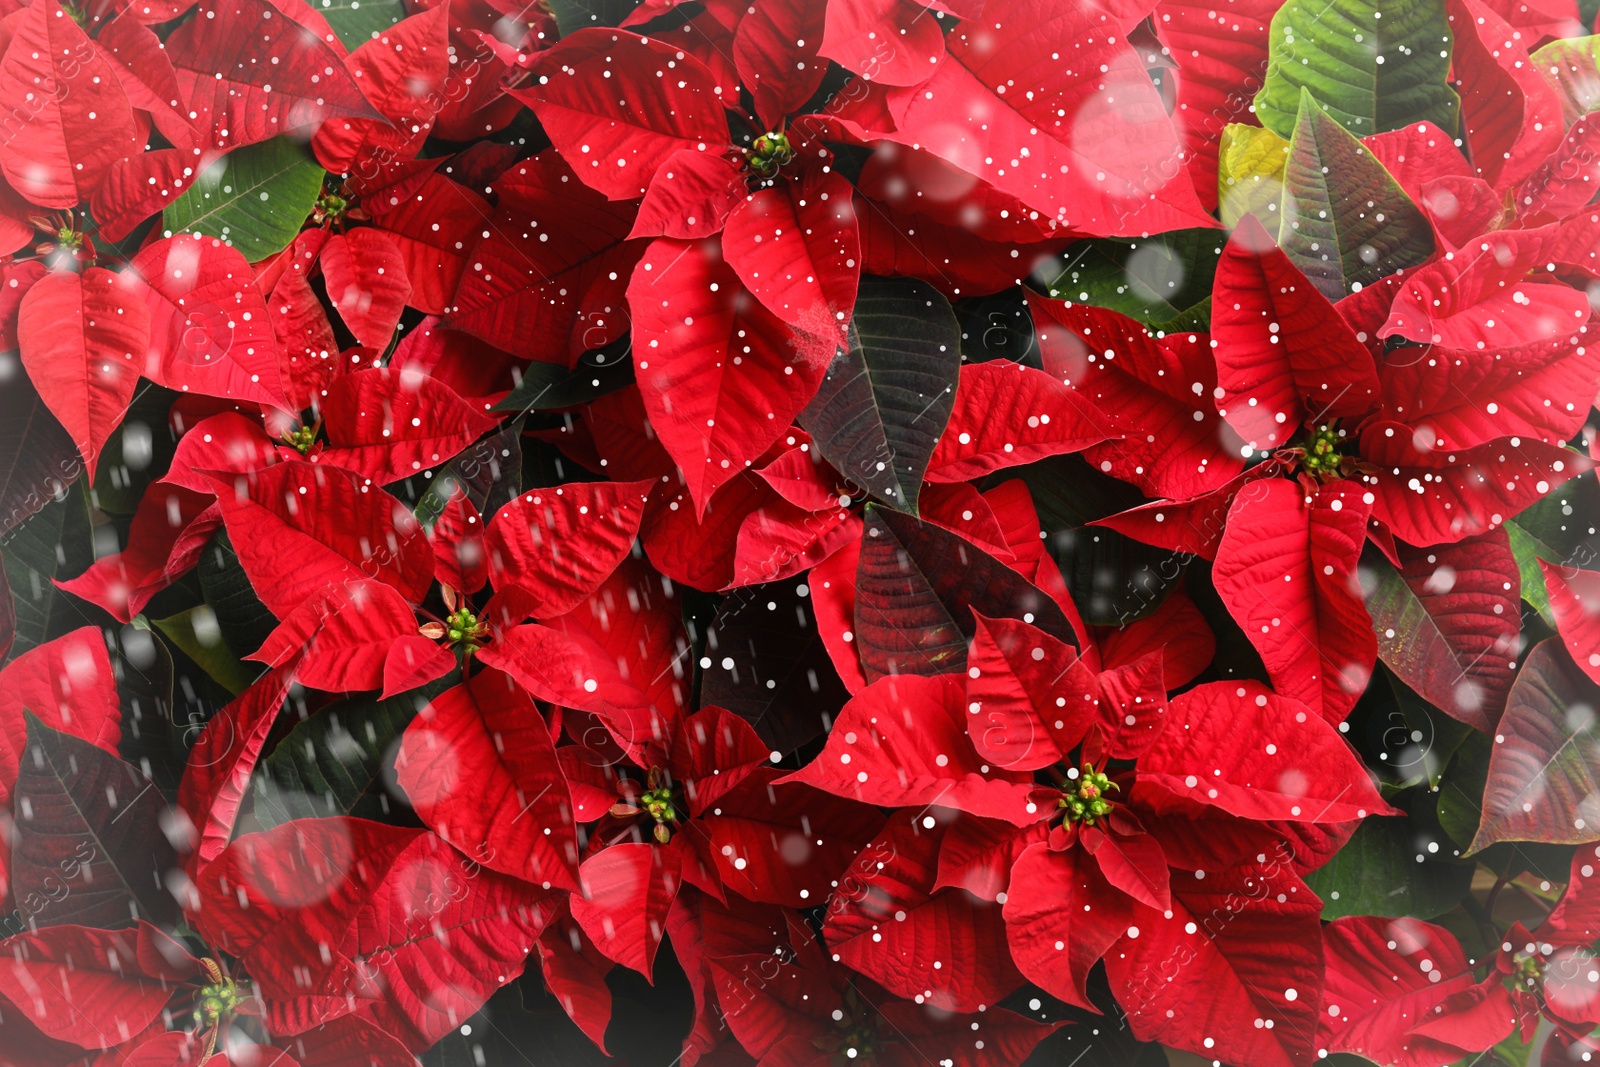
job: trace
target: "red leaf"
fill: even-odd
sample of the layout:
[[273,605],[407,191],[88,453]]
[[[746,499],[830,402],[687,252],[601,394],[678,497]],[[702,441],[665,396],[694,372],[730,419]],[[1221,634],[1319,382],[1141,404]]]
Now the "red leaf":
[[1002,819],[1026,826],[1039,818],[1028,800],[1033,788],[1025,776],[982,771],[983,762],[968,739],[965,692],[960,677],[903,675],[884,678],[863,689],[840,711],[821,754],[783,781],[803,782],[836,795],[886,807],[922,807],[936,804],[977,815]]
[[1461,93],[1462,129],[1478,174],[1501,191],[1524,179],[1561,141],[1565,129],[1560,96],[1537,67],[1520,37],[1494,9],[1476,0],[1452,0],[1448,6],[1456,31],[1451,67]]
[[96,41],[109,63],[115,67],[122,87],[132,105],[148,113],[158,129],[169,142],[181,149],[192,148],[197,133],[177,102],[183,99],[172,64],[159,37],[149,27],[138,21],[131,10],[102,26]]
[[272,613],[282,619],[320,591],[338,583],[375,579],[394,588],[410,603],[419,603],[432,581],[433,557],[421,527],[404,505],[380,490],[363,485],[357,474],[294,460],[247,475],[229,476],[210,473],[232,542],[258,596]]
[[344,323],[364,346],[381,350],[389,345],[411,291],[405,262],[392,238],[384,231],[369,226],[330,236],[322,249],[320,260],[329,296]]
[[[189,975],[147,974],[140,965],[140,941],[165,936],[142,921],[137,930],[110,931],[81,926],[55,926],[0,941],[0,992],[46,1035],[91,1049],[112,1048],[155,1022],[170,999],[179,991],[175,979]],[[191,958],[194,973],[200,970]]]
[[24,710],[32,713],[49,726],[87,741],[115,756],[121,735],[121,712],[112,665],[101,633],[94,627],[83,627],[21,654],[0,670],[0,809],[9,809],[25,740]]
[[190,753],[187,770],[180,785],[178,804],[194,829],[196,840],[188,863],[191,875],[202,870],[222,853],[231,838],[245,792],[293,678],[293,666],[265,674],[207,722]]
[[577,846],[573,831],[573,808],[547,725],[533,703],[506,674],[485,669],[431,701],[406,730],[395,762],[398,780],[421,819],[444,838],[487,867],[546,887],[577,888]]
[[[949,55],[932,68],[932,78],[915,88],[891,89],[884,94],[894,127],[866,131],[930,151],[995,186],[1058,225],[1094,235],[1129,235],[1216,224],[1204,210],[1183,168],[1183,148],[1173,123],[1139,56],[1127,43],[1127,34],[1148,12],[1135,4],[1111,14],[1099,9],[1054,7],[1024,0],[988,4],[981,22],[959,24],[946,39]],[[1069,65],[1051,56],[1073,56]]]
[[1422,205],[1426,198],[1423,191],[1425,183],[1442,178],[1471,178],[1474,171],[1452,137],[1431,122],[1412,122],[1399,129],[1362,137],[1362,143],[1385,168],[1412,200]]
[[1446,929],[1413,919],[1342,918],[1324,928],[1327,963],[1324,997],[1329,1007],[1322,1021],[1322,1040],[1329,1051],[1353,1053],[1398,1067],[1431,1067],[1482,1050],[1412,1033],[1416,1026],[1435,1017],[1435,1011],[1454,995],[1474,985],[1473,973],[1455,937]]
[[930,459],[925,478],[931,482],[968,481],[1006,467],[1029,463],[1049,456],[1079,451],[1118,435],[1107,418],[1080,395],[1046,373],[1004,360],[963,364],[949,421]]
[[311,286],[304,270],[292,268],[284,271],[273,287],[267,301],[271,324],[281,353],[279,366],[286,397],[292,410],[300,411],[319,404],[342,369],[338,344],[326,312]]
[[154,242],[141,250],[130,263],[131,283],[149,306],[151,328],[148,354],[141,372],[153,381],[172,389],[283,407],[276,341],[265,300],[251,283],[254,275],[243,255],[215,238],[185,234]]
[[114,161],[142,149],[131,107],[113,65],[55,0],[42,0],[25,8],[27,13],[7,20],[8,40],[0,66],[0,97],[17,109],[6,134],[0,166],[6,180],[26,199],[43,207],[66,208],[88,199]]
[[[492,213],[484,198],[439,174],[427,174],[415,189],[405,189],[405,197],[394,204],[386,204],[375,222],[389,235],[403,260],[404,272],[412,285],[407,304],[431,315],[445,314],[450,308],[468,263],[468,254]],[[373,200],[363,201],[372,212]]]
[[1276,479],[1256,482],[1235,497],[1217,553],[1213,578],[1222,601],[1260,654],[1277,691],[1304,702],[1330,722],[1343,722],[1366,685],[1376,658],[1376,642],[1355,576],[1370,509],[1359,486],[1341,481],[1322,486],[1309,500],[1299,482]]
[[942,831],[921,827],[911,813],[902,813],[867,850],[888,856],[880,860],[864,893],[837,896],[829,908],[823,934],[837,960],[874,980],[892,993],[908,999],[919,997],[939,1011],[966,1012],[999,1002],[1024,982],[1008,952],[995,950],[1007,931],[999,907],[958,888],[934,889]]
[[604,1035],[612,1016],[612,995],[604,977],[613,965],[602,956],[573,920],[567,919],[558,924],[553,922],[542,934],[537,945],[541,972],[546,988],[558,1001],[567,1014],[602,1052],[606,1052]]
[[[713,76],[705,65],[667,41],[609,29],[587,28],[568,35],[532,63],[533,84],[511,94],[531,107],[561,156],[574,164],[580,180],[614,200],[637,198],[645,192],[659,164],[678,149],[717,150],[728,142],[728,130]],[[593,92],[602,83],[606,93]]]
[[1174,880],[1172,908],[1167,914],[1137,905],[1128,933],[1105,958],[1113,994],[1126,1012],[1134,1037],[1234,1062],[1273,1067],[1315,1064],[1323,962],[1319,901],[1276,856],[1261,864],[1208,873],[1203,880],[1182,875]]
[[629,283],[628,299],[634,315],[633,341],[639,388],[654,431],[685,475],[698,514],[704,515],[713,492],[755,461],[782,434],[815,393],[825,375],[834,350],[833,341],[791,330],[747,292],[733,268],[705,246],[659,239],[651,244]]
[[1396,574],[1380,564],[1378,588],[1366,598],[1378,639],[1379,657],[1416,693],[1451,716],[1487,733],[1493,730],[1511,687],[1521,625],[1520,572],[1504,530],[1496,530],[1457,543],[1424,550],[1399,547],[1401,566]]
[[1153,791],[1251,820],[1332,823],[1395,813],[1383,801],[1358,758],[1332,726],[1315,716],[1302,702],[1273,694],[1256,681],[1206,683],[1172,699],[1172,724],[1140,759],[1135,789],[1143,798]]
[[826,3],[826,19],[820,53],[866,81],[898,86],[914,86],[929,79],[946,50],[939,21],[929,16],[926,6],[906,0],[855,0],[847,2]]
[[1025,623],[1008,619],[985,619],[980,614],[968,657],[968,711],[976,717],[968,731],[974,748],[987,761],[1011,771],[1032,771],[1054,764],[1080,743],[1097,721],[1097,686],[1093,671],[1079,659],[1076,649]]
[[95,471],[101,448],[120,423],[131,401],[150,338],[150,313],[135,289],[104,268],[89,267],[81,274],[61,270],[47,275],[26,291],[18,311],[17,330],[23,365],[47,406],[74,438],[88,470]]
[[269,439],[258,421],[233,412],[224,412],[202,418],[179,440],[170,468],[161,481],[207,495],[216,495],[216,485],[201,471],[224,471],[232,473],[248,473],[260,470],[281,460],[278,447]]
[[860,254],[850,183],[836,173],[811,166],[797,179],[750,193],[728,216],[722,241],[723,255],[748,290],[771,312],[799,332],[843,344],[856,300]]
[[346,117],[379,118],[346,71],[343,48],[329,32],[325,37],[288,5],[280,6],[269,0],[206,0],[194,16],[182,25],[165,41],[183,99],[195,116],[192,122],[213,148],[232,147],[258,142],[280,134],[308,134],[324,122]]
[[282,620],[257,650],[244,658],[276,667],[300,660],[295,679],[305,686],[335,692],[377,689],[384,683],[388,653],[395,639],[417,634],[417,620],[410,606],[392,587],[376,581],[352,581],[320,589]]
[[1055,853],[1043,844],[1034,844],[1019,857],[1011,871],[1011,883],[1004,908],[1008,947],[1021,972],[1054,996],[1081,1007],[1092,1007],[1084,989],[1089,971],[1128,930],[1134,911],[1134,899],[1110,886],[1095,860],[1081,847]]
[[563,158],[552,149],[521,162],[494,182],[502,210],[479,232],[489,234],[474,244],[446,325],[470,333],[509,353],[558,363],[569,362],[586,350],[602,347],[626,333],[629,321],[623,294],[639,248],[625,243],[633,222],[632,205],[613,205],[577,180]]
[[1309,420],[1321,421],[1365,415],[1377,402],[1379,384],[1372,356],[1326,299],[1273,243],[1254,215],[1245,217],[1223,251],[1214,283],[1212,331],[1218,363],[1219,410],[1250,447],[1265,451],[1290,443]]
[[623,842],[609,846],[583,861],[580,870],[582,893],[569,898],[572,915],[596,946],[605,956],[650,978],[655,956],[665,932],[666,916],[682,885],[680,867],[684,844],[680,834],[669,844]]
[[57,581],[58,587],[98,605],[123,623],[130,622],[156,594],[177,580],[192,567],[222,519],[210,496],[203,496],[180,486],[155,483],[145,491],[132,520],[125,550],[99,559],[84,573],[68,581]]
[[1539,564],[1559,633],[1575,663],[1593,680],[1600,683],[1600,622],[1596,619],[1600,611],[1600,573],[1558,566],[1540,560]]
[[529,491],[507,503],[490,521],[485,539],[490,578],[498,590],[515,587],[530,596],[529,612],[544,619],[562,615],[581,604],[626,556],[637,535],[651,482],[580,482]]
[[383,485],[447,462],[479,436],[494,428],[497,421],[455,394],[447,385],[417,371],[396,371],[386,368],[368,368],[339,376],[327,391],[320,408],[329,443],[313,460],[351,470]]
[[1513,445],[1510,439],[1501,439],[1458,452],[1432,449],[1427,436],[1391,423],[1374,422],[1363,428],[1359,454],[1380,469],[1380,475],[1371,484],[1374,514],[1402,540],[1420,546],[1452,542],[1493,529],[1562,484],[1592,467],[1590,459],[1563,447],[1525,440]]
[[754,97],[756,113],[769,130],[780,130],[787,115],[799,109],[820,86],[828,64],[817,55],[824,36],[824,13],[831,5],[803,0],[757,0],[739,22],[732,52],[742,81]]
[[1204,335],[1168,336],[1157,341],[1139,324],[1115,312],[1087,305],[1048,300],[1030,294],[1028,301],[1045,370],[1085,397],[1093,409],[1110,414],[1105,424],[1123,427],[1121,438],[1088,449],[1084,458],[1106,473],[1136,485],[1150,496],[1185,499],[1219,488],[1243,471],[1238,442],[1218,415],[1212,395],[1216,382],[1215,362]]
[[743,163],[731,155],[704,152],[695,147],[675,150],[658,169],[640,204],[629,238],[664,236],[684,240],[700,239],[719,233],[733,211],[747,196]]

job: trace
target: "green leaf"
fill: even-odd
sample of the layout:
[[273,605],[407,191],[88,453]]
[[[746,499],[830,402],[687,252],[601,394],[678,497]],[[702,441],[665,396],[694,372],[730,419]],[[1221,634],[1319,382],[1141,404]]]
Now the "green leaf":
[[418,499],[414,512],[423,525],[431,529],[456,489],[460,488],[483,516],[489,517],[518,493],[523,486],[522,419],[510,420],[496,432],[475,442],[436,473]]
[[1547,623],[1554,627],[1542,576],[1537,567],[1537,559],[1569,568],[1596,569],[1600,564],[1600,489],[1596,473],[1591,471],[1562,484],[1505,524],[1522,573],[1523,598],[1536,608]]
[[1514,519],[1504,523],[1520,573],[1522,599],[1536,610],[1546,623],[1553,629],[1556,625],[1538,561],[1559,562],[1559,554],[1541,542],[1533,535],[1524,530]]
[[12,655],[18,655],[78,627],[103,617],[100,612],[55,587],[52,581],[75,577],[88,568],[95,559],[94,536],[81,479],[10,533],[0,545],[0,553],[11,590],[16,626]]
[[352,51],[405,18],[408,13],[404,0],[318,0],[312,4],[314,10],[326,19],[330,27],[348,50]]
[[1308,91],[1302,89],[1300,107],[1284,171],[1285,186],[1278,242],[1288,257],[1331,302],[1389,275],[1425,262],[1435,249],[1431,225],[1386,170],[1360,141],[1321,110]]
[[[1562,101],[1565,123],[1569,125],[1583,115],[1600,106],[1600,35],[1555,40],[1531,54],[1532,66],[1555,86]],[[1591,15],[1583,24],[1592,26],[1595,18]]]
[[185,193],[163,211],[163,227],[171,233],[193,232],[221,238],[254,263],[267,258],[290,244],[312,211],[322,186],[324,171],[299,144],[285,135],[236,149],[204,170]]
[[633,11],[637,4],[637,0],[549,0],[549,10],[555,17],[560,35],[565,37],[582,28],[616,26]]
[[846,348],[838,351],[818,392],[797,420],[813,437],[819,452],[844,476],[890,506],[916,513],[923,472],[953,407],[955,382],[960,372],[961,329],[947,301],[936,289],[917,279],[862,277]]
[[241,693],[261,672],[260,666],[246,664],[236,657],[224,642],[215,612],[207,605],[201,604],[173,616],[153,621],[154,627],[203,669],[215,681],[234,695]]
[[1275,232],[1282,208],[1284,171],[1289,151],[1289,142],[1268,129],[1235,123],[1223,129],[1219,151],[1218,196],[1222,221],[1231,230],[1245,214],[1256,214],[1269,232]]
[[197,564],[197,573],[204,599],[213,612],[227,649],[238,659],[257,651],[278,622],[256,595],[225,530],[218,530],[201,554]]
[[458,673],[454,672],[423,687],[382,701],[358,700],[342,702],[323,709],[295,727],[258,767],[255,778],[256,816],[265,829],[297,818],[351,815],[382,819],[389,811],[388,797],[373,794],[391,765],[391,748],[415,716],[435,696],[460,681]]
[[1340,125],[1360,137],[1428,119],[1446,131],[1455,131],[1460,101],[1448,81],[1452,36],[1443,0],[1289,0],[1272,18],[1269,33],[1269,61],[1262,87],[1255,97],[1255,113],[1265,127],[1287,138],[1294,127],[1302,88],[1308,89]]
[[1470,851],[1503,841],[1526,841],[1573,845],[1600,839],[1600,702],[1600,688],[1575,664],[1558,637],[1538,644],[1526,659],[1509,696],[1505,713],[1498,724],[1482,801],[1482,815]]
[[563,365],[534,361],[522,370],[516,386],[492,411],[518,413],[572,408],[623,388],[634,381],[633,363],[630,358],[631,338],[625,337],[611,345],[582,354],[575,368],[569,369]]
[[1048,296],[1109,308],[1159,330],[1174,331],[1208,326],[1209,300],[1215,271],[1225,237],[1217,229],[1188,229],[1135,240],[1097,239],[1078,242],[1066,250],[1060,263],[1039,273]]
[[1408,816],[1365,818],[1347,844],[1326,865],[1306,876],[1306,883],[1323,901],[1323,920],[1362,915],[1430,919],[1454,907],[1469,889],[1476,863],[1453,859],[1451,842],[1440,840],[1443,835],[1418,826]]
[[21,371],[19,357],[13,352],[0,354],[0,364],[10,368],[10,374],[0,391],[0,538],[45,507],[79,476],[84,466],[71,436],[47,408],[29,378]]

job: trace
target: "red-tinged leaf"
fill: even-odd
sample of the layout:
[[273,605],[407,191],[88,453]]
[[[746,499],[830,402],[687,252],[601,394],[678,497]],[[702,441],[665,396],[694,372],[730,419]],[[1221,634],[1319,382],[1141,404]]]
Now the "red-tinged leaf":
[[150,338],[150,313],[137,291],[109,270],[90,266],[81,274],[62,270],[47,275],[26,291],[18,311],[17,330],[23,367],[51,411],[74,438],[88,470],[95,471],[101,448],[120,423],[131,401]]
[[1474,985],[1473,973],[1456,938],[1446,929],[1413,919],[1361,918],[1341,918],[1324,928],[1327,973],[1323,996],[1328,1008],[1322,1020],[1322,1042],[1330,1051],[1352,1053],[1399,1067],[1431,1067],[1483,1049],[1459,1046],[1447,1041],[1417,1036],[1412,1029],[1431,1018],[1448,999]]
[[1434,706],[1481,731],[1491,732],[1511,687],[1521,625],[1521,575],[1504,530],[1496,530],[1455,543],[1424,550],[1398,546],[1401,566],[1397,569],[1383,559],[1370,561],[1377,585],[1365,598],[1377,637],[1379,657],[1412,689]]
[[1093,857],[1080,847],[1056,853],[1043,844],[1032,845],[1015,862],[1004,908],[1008,949],[1022,973],[1054,996],[1081,1007],[1091,1007],[1084,987],[1089,971],[1120,937],[1126,934],[1134,912],[1134,899],[1109,885]]
[[343,321],[362,345],[381,350],[388,346],[411,292],[405,261],[392,238],[384,231],[369,226],[330,236],[323,248],[320,259],[329,296]]
[[731,212],[744,201],[747,194],[743,162],[731,155],[706,152],[696,148],[682,148],[673,152],[657,170],[640,204],[629,239],[662,236],[683,240],[693,240],[713,236],[721,231]]
[[283,619],[257,650],[245,658],[278,668],[297,660],[296,680],[305,686],[331,692],[378,689],[383,682],[388,651],[396,638],[417,634],[416,617],[407,602],[391,587],[376,581],[351,581],[319,590]]
[[282,620],[307,600],[330,585],[374,579],[392,587],[409,603],[420,603],[432,580],[433,558],[423,530],[403,504],[347,471],[291,460],[246,476],[210,474],[231,540],[258,596],[272,613]]
[[902,0],[861,0],[857,2],[833,2],[817,6],[826,8],[826,20],[819,52],[866,81],[899,86],[914,86],[929,79],[946,50],[939,21],[929,16],[923,5]]
[[1329,420],[1363,415],[1375,405],[1380,388],[1372,356],[1322,294],[1273,243],[1257,219],[1247,215],[1225,247],[1214,281],[1212,331],[1218,363],[1219,410],[1250,447],[1266,451],[1292,442],[1308,420]]
[[666,715],[654,709],[649,696],[591,641],[543,625],[528,624],[495,634],[493,642],[476,654],[482,663],[513,676],[533,697],[558,705],[591,712],[601,719],[620,745],[634,752],[668,735],[670,724]]
[[480,232],[488,232],[473,246],[445,325],[468,332],[510,353],[557,363],[569,362],[585,351],[602,347],[628,332],[629,318],[623,292],[640,249],[625,242],[633,222],[632,204],[612,204],[577,180],[561,155],[551,149],[521,162],[494,182],[501,210]]
[[553,921],[541,936],[537,944],[541,974],[547,990],[555,997],[567,1014],[602,1052],[606,1052],[604,1036],[612,1015],[612,995],[604,977],[613,965],[603,957],[574,921],[567,919],[559,923]]
[[1591,679],[1600,682],[1600,626],[1596,617],[1600,610],[1600,574],[1575,568],[1558,566],[1540,560],[1539,564],[1558,631],[1572,659]]
[[529,491],[509,502],[490,520],[485,542],[490,578],[497,589],[516,587],[531,597],[530,612],[544,619],[561,615],[580,605],[618,565],[635,542],[651,483],[580,482]]
[[1047,300],[1030,294],[1028,301],[1045,370],[1084,397],[1093,410],[1108,413],[1107,423],[1124,427],[1120,438],[1088,449],[1084,458],[1105,472],[1136,485],[1149,496],[1187,499],[1222,487],[1244,470],[1238,443],[1217,412],[1212,396],[1217,381],[1214,359],[1201,334],[1189,345],[1169,336],[1157,342],[1140,324],[1115,312],[1090,305]]
[[812,166],[796,179],[750,193],[727,217],[722,243],[723,255],[748,290],[772,313],[801,333],[843,344],[857,293],[860,252],[850,183],[837,173]]
[[1228,123],[1253,122],[1250,90],[1261,85],[1267,67],[1269,23],[1280,5],[1279,0],[1233,0],[1224,4],[1196,4],[1179,0],[1164,0],[1156,4],[1152,20],[1162,40],[1168,43],[1177,66],[1177,114],[1189,154],[1186,165],[1202,204],[1210,211],[1217,207],[1218,152],[1221,134]]
[[1437,260],[1406,277],[1395,297],[1389,319],[1379,332],[1379,337],[1401,337],[1415,342],[1468,351],[1544,346],[1575,335],[1588,319],[1591,311],[1583,292],[1556,283],[1523,281],[1530,271],[1543,270],[1560,240],[1559,226],[1526,231],[1504,231],[1486,234],[1449,258]]
[[487,669],[430,701],[407,728],[396,759],[397,779],[425,823],[468,855],[492,869],[548,887],[576,888],[577,856],[572,805],[547,725],[529,697],[505,674]]
[[304,271],[291,269],[285,271],[274,286],[267,300],[269,316],[280,354],[279,370],[286,397],[292,410],[301,411],[320,403],[342,368],[339,347],[331,324],[321,302],[312,289]]
[[223,412],[202,418],[180,438],[170,467],[162,482],[209,495],[215,495],[217,486],[201,471],[225,471],[233,473],[248,473],[260,470],[280,461],[278,446],[267,436],[259,421],[234,412]]
[[389,235],[401,256],[406,276],[412,285],[408,305],[435,316],[448,312],[468,264],[467,255],[493,212],[483,198],[463,186],[438,174],[426,174],[415,189],[407,189],[403,200],[394,192],[398,203],[387,207],[376,222]]
[[370,368],[340,375],[329,388],[320,408],[329,443],[314,459],[359,473],[383,485],[443,464],[497,424],[495,420],[432,377],[413,371]]
[[834,351],[833,341],[791,330],[746,291],[733,268],[705,246],[660,239],[651,244],[629,283],[629,303],[633,310],[633,344],[639,388],[654,431],[684,473],[699,515],[704,515],[713,492],[755,461],[785,430],[818,390]]
[[1033,788],[1026,775],[982,771],[984,763],[968,739],[965,691],[959,677],[905,675],[881,679],[859,692],[840,712],[823,750],[811,763],[783,780],[803,782],[833,794],[880,806],[917,807],[936,805],[1025,825],[1038,819],[1029,799]]
[[[1172,908],[1167,914],[1137,905],[1127,934],[1105,958],[1111,988],[1137,1038],[1235,1062],[1277,1067],[1315,1064],[1324,960],[1319,916],[1321,904],[1290,868],[1273,856],[1261,864],[1208,873],[1203,880],[1182,875],[1174,879]],[[1168,980],[1176,972],[1183,980]]]
[[740,528],[736,546],[734,575],[728,587],[741,587],[780,581],[799,574],[833,553],[843,544],[859,541],[862,529],[861,520],[845,508],[835,507],[818,512],[808,512],[782,500],[772,502],[746,517]]
[[347,117],[379,118],[345,69],[343,49],[309,26],[288,3],[281,7],[270,0],[206,0],[195,15],[165,41],[182,95],[206,144],[217,149],[260,142],[281,134],[309,134],[323,123]]
[[1140,759],[1135,792],[1142,795],[1147,791],[1221,809],[1233,815],[1257,821],[1335,823],[1391,813],[1358,758],[1330,724],[1318,718],[1301,702],[1273,694],[1256,681],[1206,683],[1172,700],[1170,726]]
[[732,52],[741,80],[754,97],[756,113],[770,131],[781,129],[785,118],[806,102],[819,87],[828,65],[818,54],[824,35],[824,14],[831,5],[800,0],[758,0],[739,22]]
[[962,365],[948,424],[931,456],[925,478],[931,482],[968,481],[1007,467],[1033,462],[1048,456],[1076,452],[1120,435],[1109,418],[1076,391],[1044,372],[1003,360]]
[[[729,141],[727,124],[712,73],[698,60],[683,53],[674,42],[592,27],[566,36],[556,47],[544,51],[531,66],[532,84],[511,94],[531,107],[561,156],[573,163],[580,180],[614,200],[637,198],[645,192],[658,166],[675,151],[686,148],[716,150]],[[593,89],[602,82],[608,91],[600,95]]]
[[12,797],[17,817],[11,836],[10,876],[12,897],[28,906],[30,928],[74,924],[111,928],[143,917],[159,924],[174,921],[178,910],[165,882],[179,861],[162,828],[168,806],[149,778],[129,764],[87,740],[55,730],[30,712],[24,712],[26,742]]
[[[177,982],[167,976],[142,973],[139,940],[165,936],[143,922],[137,930],[109,931],[80,926],[55,926],[0,941],[0,992],[46,1035],[91,1049],[112,1048],[155,1022],[177,990]],[[192,973],[200,970],[191,958]]]
[[83,627],[22,654],[0,669],[0,810],[11,809],[11,789],[20,768],[25,734],[24,713],[29,711],[49,726],[82,739],[111,754],[116,754],[121,736],[121,712],[114,671],[101,633],[94,627]]
[[668,844],[623,842],[609,846],[583,861],[580,870],[582,892],[569,898],[572,915],[600,952],[616,962],[651,977],[655,955],[664,936],[667,914],[683,883],[680,870],[684,845],[680,834]]
[[1528,656],[1511,689],[1504,714],[1496,729],[1496,743],[1491,755],[1480,824],[1471,849],[1477,851],[1497,841],[1543,841],[1557,843],[1581,843],[1595,839],[1592,827],[1600,818],[1594,799],[1600,767],[1595,764],[1597,751],[1592,739],[1594,720],[1588,710],[1599,705],[1600,691],[1554,638],[1538,644]]
[[1531,60],[1527,47],[1536,41],[1518,34],[1492,7],[1477,0],[1451,0],[1448,7],[1456,31],[1451,66],[1460,93],[1463,133],[1478,175],[1502,191],[1523,180],[1563,139],[1562,98]]
[[345,1016],[299,1034],[278,1039],[294,1057],[294,1064],[252,1062],[238,1067],[318,1067],[416,1067],[418,1060],[400,1040],[379,1026],[355,1016]]
[[176,485],[156,483],[146,490],[133,517],[124,551],[99,558],[81,576],[57,583],[58,587],[100,606],[124,624],[130,622],[156,594],[183,576],[198,560],[201,551],[221,521],[220,511],[214,508],[212,499]]
[[[1017,0],[985,14],[983,21],[959,24],[945,39],[950,54],[934,68],[931,79],[913,89],[886,90],[894,127],[866,132],[927,150],[983,179],[1059,225],[1095,235],[1128,235],[1215,224],[1204,210],[1182,166],[1184,151],[1177,131],[1138,54],[1127,43],[1126,35],[1149,11],[1136,3],[1105,9],[1062,9],[1034,0]],[[1070,67],[1051,55],[1073,55]]]
[[383,661],[383,681],[380,699],[386,700],[393,696],[418,688],[454,670],[458,665],[455,657],[448,649],[418,634],[409,634],[394,638]]
[[551,909],[540,891],[470,862],[431,832],[344,818],[298,820],[237,840],[200,878],[202,928],[214,945],[228,945],[260,986],[271,1008],[293,1009],[293,997],[320,996],[328,1005],[311,1011],[324,1019],[351,1011],[414,1048],[428,1047],[474,1013],[494,991],[516,977]]
[[1277,691],[1308,704],[1314,712],[1335,724],[1344,720],[1365,688],[1377,656],[1376,641],[1355,576],[1370,508],[1359,485],[1337,482],[1322,487],[1309,499],[1300,483],[1281,479],[1259,482],[1260,490],[1239,494],[1231,504],[1212,576],[1225,606],[1259,652]]
[[178,88],[176,73],[159,37],[130,11],[103,26],[95,40],[102,53],[114,68],[131,105],[148,113],[156,126],[167,140],[181,150],[193,147],[197,132],[181,109],[182,92]]
[[1513,445],[1510,439],[1502,439],[1458,452],[1431,449],[1426,438],[1399,424],[1370,422],[1361,435],[1360,456],[1379,467],[1381,473],[1369,486],[1374,498],[1372,512],[1402,540],[1419,547],[1452,542],[1491,530],[1594,464],[1584,455],[1559,446],[1524,440]]
[[154,382],[177,390],[283,407],[276,340],[265,300],[251,283],[254,275],[243,255],[213,238],[187,233],[155,242],[142,249],[129,264],[130,283],[149,306],[151,328],[148,355],[140,371]]
[[453,67],[449,44],[450,4],[440,4],[400,20],[356,48],[343,63],[347,72],[382,118],[347,117],[321,123],[316,130],[311,142],[319,164],[335,173],[368,172],[392,160],[414,158],[431,131],[435,117],[444,104]]
[[32,203],[51,208],[73,207],[89,197],[115,159],[141,151],[132,109],[112,64],[55,0],[44,0],[25,9],[27,13],[8,20],[8,39],[0,64],[0,96],[20,110],[6,133],[4,153],[0,153],[0,171],[15,190]]
[[199,735],[190,754],[188,768],[180,784],[178,805],[194,828],[195,840],[189,860],[190,873],[198,872],[222,854],[232,836],[245,792],[294,677],[293,665],[263,675],[211,719]]
[[855,600],[852,641],[868,680],[904,673],[935,674],[964,670],[968,642],[975,631],[974,612],[989,618],[1022,618],[1062,641],[1078,641],[1073,621],[1056,601],[1012,567],[956,535],[874,504],[865,509],[865,532],[854,582]]
[[911,813],[902,813],[866,850],[887,853],[862,893],[840,894],[830,905],[823,934],[835,958],[899,996],[909,999],[920,997],[940,1011],[966,1012],[997,1003],[1024,982],[1008,952],[995,951],[1007,931],[999,906],[958,888],[934,889],[942,830],[922,828]]

